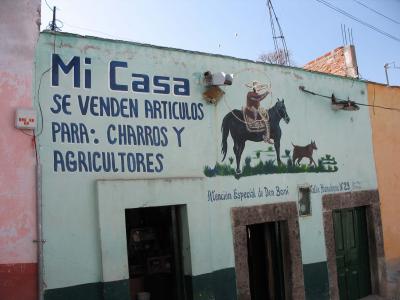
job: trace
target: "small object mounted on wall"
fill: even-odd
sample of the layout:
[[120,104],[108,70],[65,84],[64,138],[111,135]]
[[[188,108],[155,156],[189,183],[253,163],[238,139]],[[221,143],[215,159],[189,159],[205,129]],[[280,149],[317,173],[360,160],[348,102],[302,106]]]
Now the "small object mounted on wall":
[[204,81],[207,86],[217,86],[232,85],[233,79],[233,74],[228,74],[224,72],[211,73],[210,71],[206,71],[204,74]]
[[311,189],[309,185],[300,185],[302,186],[298,186],[298,202],[299,216],[301,217],[310,216],[312,215],[311,202]]
[[217,86],[211,86],[203,93],[203,97],[208,103],[215,104],[218,102],[225,93],[222,89]]
[[338,101],[333,93],[332,96],[330,96],[324,95],[319,93],[308,90],[303,86],[299,86],[299,90],[305,93],[310,94],[315,96],[319,96],[323,98],[331,99],[331,108],[336,111],[339,110],[354,111],[359,110],[359,106],[357,102],[353,101],[351,101],[348,96],[348,100],[342,100]]
[[335,96],[336,95],[332,94],[331,99],[331,108],[336,111],[339,110],[354,111],[359,110],[359,106],[353,101],[351,101],[348,97],[348,100],[346,101],[337,101]]
[[211,73],[210,71],[206,71],[204,74],[204,83],[207,89],[203,94],[203,98],[208,102],[214,104],[216,104],[221,98],[225,93],[219,86],[232,85],[233,79],[233,74],[227,74],[223,72]]
[[15,126],[17,129],[26,130],[34,130],[36,126],[36,111],[32,108],[17,108],[15,118]]

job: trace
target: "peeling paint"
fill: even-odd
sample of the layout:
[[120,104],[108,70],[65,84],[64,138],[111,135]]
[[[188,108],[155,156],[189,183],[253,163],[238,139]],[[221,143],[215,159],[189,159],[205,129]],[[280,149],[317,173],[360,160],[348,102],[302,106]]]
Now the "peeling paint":
[[100,47],[91,45],[87,45],[82,48],[81,49],[81,53],[82,53],[86,54],[89,49],[100,50]]
[[295,73],[293,73],[293,76],[298,80],[303,80],[303,77]]
[[[0,166],[0,195],[1,199],[0,218],[0,264],[5,263],[36,262],[36,247],[31,241],[36,237],[35,172],[35,155],[32,145],[32,138],[19,130],[15,129],[15,109],[21,107],[32,107],[32,87],[34,52],[39,30],[40,20],[40,0],[4,0],[0,12],[0,19],[2,23],[0,30],[0,36],[5,37],[0,52],[0,110],[2,114],[0,121],[0,143],[1,147]],[[13,280],[9,278],[0,278],[0,295],[4,295],[3,289],[5,286],[12,287]],[[33,299],[27,296],[24,298],[11,298],[14,299]],[[19,287],[24,287],[19,282]]]
[[116,55],[119,56],[129,59],[130,59],[134,58],[136,54],[135,52],[128,49],[124,51],[120,51],[116,52]]
[[67,43],[61,42],[58,47],[59,48],[73,48],[73,46],[72,45]]

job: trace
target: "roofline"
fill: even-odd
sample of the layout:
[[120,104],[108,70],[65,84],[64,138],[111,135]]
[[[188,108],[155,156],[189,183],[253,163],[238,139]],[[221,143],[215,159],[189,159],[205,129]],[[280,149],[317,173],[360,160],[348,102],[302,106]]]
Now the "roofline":
[[363,80],[368,84],[371,84],[383,86],[389,88],[399,88],[400,90],[400,86],[394,85],[388,85],[384,83],[380,83],[372,81],[367,80]]
[[[225,58],[232,59],[240,61],[253,63],[261,65],[268,65],[274,67],[290,69],[297,70],[302,72],[306,72],[313,73],[329,77],[339,78],[341,79],[361,82],[366,83],[370,83],[382,85],[386,85],[384,84],[370,81],[357,78],[348,77],[332,74],[315,71],[310,71],[300,67],[291,66],[287,66],[262,62],[257,61],[249,59],[241,58],[236,57],[227,55],[217,54],[191,50],[187,50],[179,48],[169,47],[131,41],[120,40],[94,36],[88,35],[82,35],[74,33],[66,32],[56,32],[48,30],[40,31],[40,34],[60,35],[65,36],[69,36],[79,38],[83,38],[104,41],[116,42],[121,43],[140,46],[149,47],[157,49],[166,50],[171,50],[179,52],[189,53],[203,55],[207,56]],[[389,86],[392,87],[398,87],[396,86]]]

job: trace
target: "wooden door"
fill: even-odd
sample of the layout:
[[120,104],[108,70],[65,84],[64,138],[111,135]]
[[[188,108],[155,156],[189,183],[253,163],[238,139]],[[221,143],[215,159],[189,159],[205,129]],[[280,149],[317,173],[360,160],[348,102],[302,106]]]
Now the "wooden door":
[[369,264],[368,239],[365,207],[358,207],[356,208],[337,210],[333,212],[334,231],[335,235],[336,257],[340,300],[348,300],[359,299],[368,295],[371,293],[371,285]]

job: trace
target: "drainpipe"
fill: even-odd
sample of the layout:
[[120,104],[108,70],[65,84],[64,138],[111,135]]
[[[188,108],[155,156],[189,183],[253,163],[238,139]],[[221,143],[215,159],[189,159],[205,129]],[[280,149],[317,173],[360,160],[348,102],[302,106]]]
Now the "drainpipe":
[[46,242],[43,238],[42,221],[42,170],[40,162],[38,160],[36,167],[36,185],[37,207],[37,238],[36,242],[37,244],[38,266],[38,300],[44,300],[44,294],[43,263],[43,244]]

